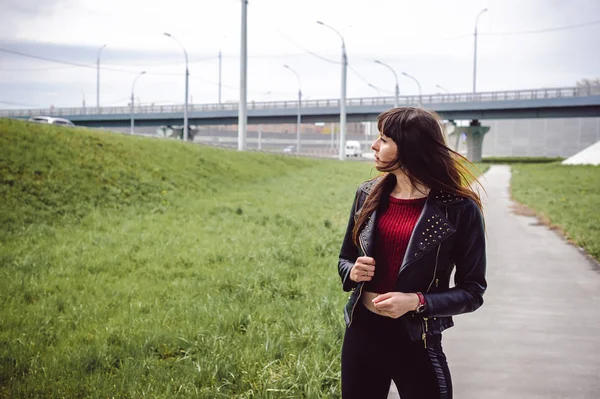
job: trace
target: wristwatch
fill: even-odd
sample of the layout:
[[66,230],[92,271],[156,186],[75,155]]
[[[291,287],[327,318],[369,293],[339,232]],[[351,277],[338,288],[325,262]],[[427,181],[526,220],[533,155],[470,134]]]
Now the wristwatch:
[[419,299],[419,303],[415,310],[416,313],[421,313],[425,310],[426,304],[425,298],[423,294],[420,292],[415,293],[418,295]]

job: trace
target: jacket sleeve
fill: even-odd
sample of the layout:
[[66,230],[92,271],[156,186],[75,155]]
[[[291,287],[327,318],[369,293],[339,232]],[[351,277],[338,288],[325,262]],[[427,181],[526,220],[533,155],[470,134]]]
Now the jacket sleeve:
[[358,189],[353,202],[347,227],[339,255],[338,268],[338,272],[341,278],[344,291],[349,291],[356,287],[358,284],[350,279],[350,272],[356,260],[359,256],[359,250],[354,243],[352,239],[352,233],[355,223],[355,213],[361,190]]
[[486,266],[485,229],[481,212],[475,202],[470,201],[463,210],[457,224],[457,238],[451,251],[451,255],[456,267],[454,287],[444,292],[425,294],[426,306],[423,316],[428,317],[438,317],[451,316],[476,311],[483,303],[483,295],[487,287],[487,283],[485,278]]

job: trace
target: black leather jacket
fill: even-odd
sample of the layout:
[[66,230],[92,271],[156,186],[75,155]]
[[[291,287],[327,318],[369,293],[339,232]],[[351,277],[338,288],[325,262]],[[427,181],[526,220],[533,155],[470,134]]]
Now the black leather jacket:
[[[445,329],[454,326],[451,316],[474,311],[482,305],[484,292],[487,286],[485,278],[486,263],[484,222],[481,213],[474,201],[439,191],[432,190],[429,195],[409,241],[408,247],[395,283],[395,291],[409,293],[422,292],[426,300],[426,309],[421,313],[409,312],[400,318],[407,329],[412,340],[426,340],[426,336],[440,333]],[[380,181],[381,177],[361,184],[357,190],[339,258],[338,268],[344,291],[352,291],[344,311],[347,328],[351,325],[354,311],[362,293],[364,283],[356,283],[349,278],[350,272],[358,256],[374,257],[374,244],[377,218],[377,211],[373,212],[360,233],[359,247],[352,242],[352,229],[364,202],[374,185]],[[449,286],[450,276],[455,266],[454,288]]]

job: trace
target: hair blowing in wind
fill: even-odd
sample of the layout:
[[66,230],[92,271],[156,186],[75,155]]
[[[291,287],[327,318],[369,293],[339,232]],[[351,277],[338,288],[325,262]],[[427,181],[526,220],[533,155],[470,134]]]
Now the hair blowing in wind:
[[481,210],[482,204],[478,194],[471,188],[471,183],[481,184],[464,164],[474,165],[467,159],[447,146],[439,117],[433,112],[419,108],[409,107],[400,107],[388,110],[378,116],[378,128],[380,132],[395,142],[398,148],[396,159],[377,169],[384,173],[384,177],[373,189],[366,201],[358,217],[352,233],[354,242],[358,245],[358,234],[372,212],[379,206],[383,194],[392,188],[396,182],[396,176],[390,172],[400,167],[413,185],[418,183],[428,187],[432,190],[440,190],[450,194],[472,199]]

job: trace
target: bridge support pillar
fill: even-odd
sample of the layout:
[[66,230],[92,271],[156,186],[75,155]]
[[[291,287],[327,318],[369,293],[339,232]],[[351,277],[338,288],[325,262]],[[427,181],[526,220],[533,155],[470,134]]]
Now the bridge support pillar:
[[[165,137],[173,138],[177,138],[183,140],[183,134],[184,126],[165,126],[167,127],[156,129],[159,134],[163,133]],[[188,141],[193,141],[195,136],[198,130],[192,127],[193,126],[188,126]]]
[[482,158],[482,149],[484,136],[490,129],[490,127],[481,126],[479,120],[472,120],[469,126],[461,127],[456,127],[454,131],[456,135],[457,151],[460,137],[464,134],[466,135],[467,147],[467,158],[472,162],[481,162]]
[[161,126],[156,129],[157,134],[161,137],[170,137],[171,133],[172,135],[172,130],[167,126]]

